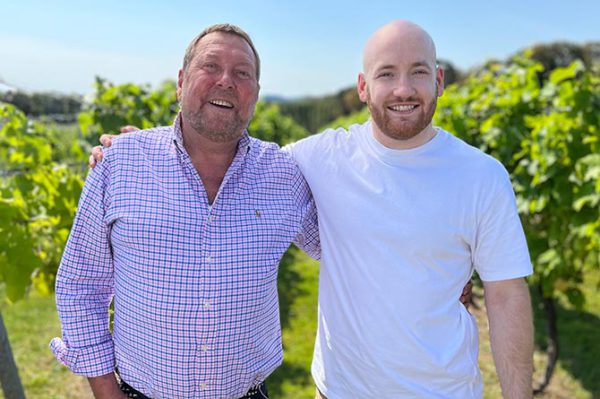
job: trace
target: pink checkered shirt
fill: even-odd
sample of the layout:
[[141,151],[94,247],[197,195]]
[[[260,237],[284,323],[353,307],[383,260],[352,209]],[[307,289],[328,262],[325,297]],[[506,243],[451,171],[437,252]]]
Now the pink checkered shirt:
[[[88,176],[56,280],[56,300],[64,337],[52,340],[51,347],[57,358],[76,373],[90,377],[110,373],[117,367],[122,378],[131,386],[152,398],[237,398],[265,379],[282,361],[281,335],[276,282],[279,261],[292,241],[316,258],[320,256],[315,206],[307,184],[290,156],[276,145],[251,138],[245,133],[213,205],[209,206],[203,185],[183,145],[178,116],[173,126],[157,128],[121,136],[104,153],[104,160]],[[108,307],[114,299],[114,323],[112,335],[109,329]]]

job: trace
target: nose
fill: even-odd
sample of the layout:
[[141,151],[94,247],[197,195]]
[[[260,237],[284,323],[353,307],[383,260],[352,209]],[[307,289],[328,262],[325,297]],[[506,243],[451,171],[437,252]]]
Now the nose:
[[231,72],[226,70],[224,70],[221,74],[217,82],[217,86],[227,89],[232,89],[234,86],[233,78]]
[[393,95],[399,98],[403,99],[407,99],[412,97],[416,92],[416,90],[410,77],[405,75],[400,75],[394,82]]

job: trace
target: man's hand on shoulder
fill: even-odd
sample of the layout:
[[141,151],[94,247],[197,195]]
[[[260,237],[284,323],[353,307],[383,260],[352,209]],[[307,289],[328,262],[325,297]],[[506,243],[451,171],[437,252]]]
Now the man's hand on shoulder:
[[[101,145],[93,147],[89,159],[88,164],[90,168],[94,168],[98,162],[102,160],[103,156],[103,147],[110,147],[112,144],[112,138],[117,135],[106,134],[102,134],[99,140]],[[131,125],[127,125],[120,128],[120,133],[128,133],[140,130],[138,127]]]

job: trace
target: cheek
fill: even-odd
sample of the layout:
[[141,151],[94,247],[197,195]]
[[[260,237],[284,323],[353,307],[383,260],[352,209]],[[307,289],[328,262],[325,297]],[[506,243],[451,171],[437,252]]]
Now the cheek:
[[244,100],[245,107],[247,108],[247,112],[251,114],[255,111],[254,110],[258,97],[258,94],[256,90],[252,89],[248,89],[250,90],[244,90],[241,95]]
[[417,86],[418,88],[418,92],[420,93],[421,97],[426,98],[437,97],[438,93],[438,86],[436,82],[425,81],[423,82]]
[[380,88],[379,89],[375,89],[370,91],[369,94],[369,99],[371,103],[378,105],[382,105],[388,96],[385,91]]
[[391,82],[386,82],[378,81],[378,82],[370,86],[370,88],[367,92],[368,96],[374,101],[382,100],[388,97],[393,94],[394,89],[395,85]]

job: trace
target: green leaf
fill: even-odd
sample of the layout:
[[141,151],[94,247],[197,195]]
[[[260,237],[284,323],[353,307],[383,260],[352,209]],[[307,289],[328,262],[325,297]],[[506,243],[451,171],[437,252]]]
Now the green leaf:
[[554,69],[550,75],[549,79],[550,83],[554,84],[558,84],[566,80],[575,79],[578,73],[584,70],[584,64],[579,60],[577,60],[567,67],[559,68]]

